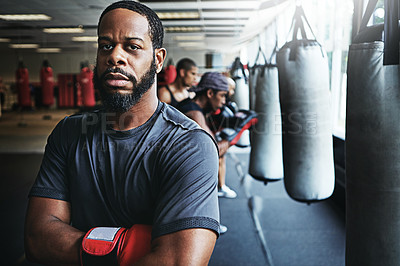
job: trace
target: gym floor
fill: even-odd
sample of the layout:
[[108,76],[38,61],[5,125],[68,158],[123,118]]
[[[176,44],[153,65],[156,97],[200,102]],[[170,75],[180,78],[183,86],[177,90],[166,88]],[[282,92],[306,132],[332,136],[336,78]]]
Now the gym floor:
[[[232,147],[227,155],[227,184],[239,194],[236,199],[220,199],[221,223],[228,226],[228,232],[219,237],[209,265],[239,265],[314,266],[331,266],[345,265],[345,221],[343,204],[335,200],[335,195],[327,200],[309,205],[295,201],[287,195],[282,180],[265,185],[247,174],[250,149]],[[1,265],[38,265],[27,262],[24,255],[23,240],[24,217],[27,205],[27,195],[39,168],[47,137],[56,123],[66,115],[73,113],[77,110],[54,110],[52,111],[38,111],[21,113],[13,112],[5,112],[0,119],[0,148],[1,196],[0,207],[3,242],[0,258]],[[50,115],[50,119],[43,118]]]

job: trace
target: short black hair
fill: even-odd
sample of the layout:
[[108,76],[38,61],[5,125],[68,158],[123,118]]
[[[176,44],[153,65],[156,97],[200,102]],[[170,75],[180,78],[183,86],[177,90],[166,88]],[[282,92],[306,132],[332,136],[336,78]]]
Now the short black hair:
[[149,30],[152,43],[154,49],[162,47],[163,43],[164,33],[164,29],[160,19],[154,11],[148,7],[140,3],[134,1],[130,1],[124,0],[125,1],[120,1],[113,3],[106,8],[102,13],[99,19],[98,26],[99,26],[102,19],[104,15],[110,11],[118,8],[122,8],[130,10],[135,12],[143,16],[145,16],[149,24]]
[[187,70],[186,71],[191,69],[192,67],[196,67],[196,63],[191,59],[187,58],[182,58],[184,59],[179,60],[176,66],[176,70],[178,74],[181,69]]

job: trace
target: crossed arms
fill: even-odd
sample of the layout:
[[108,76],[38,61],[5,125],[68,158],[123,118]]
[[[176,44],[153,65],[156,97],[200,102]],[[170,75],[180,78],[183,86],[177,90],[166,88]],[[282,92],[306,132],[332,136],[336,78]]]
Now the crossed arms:
[[[71,219],[71,207],[69,202],[65,201],[39,197],[31,197],[29,203],[25,224],[25,248],[27,258],[31,261],[52,265],[79,265],[80,261],[80,248],[82,239],[86,232],[78,230],[70,225]],[[211,230],[199,228],[193,228],[179,231],[161,236],[152,241],[152,245],[151,252],[141,259],[136,265],[207,265],[212,253],[216,239],[216,234]]]

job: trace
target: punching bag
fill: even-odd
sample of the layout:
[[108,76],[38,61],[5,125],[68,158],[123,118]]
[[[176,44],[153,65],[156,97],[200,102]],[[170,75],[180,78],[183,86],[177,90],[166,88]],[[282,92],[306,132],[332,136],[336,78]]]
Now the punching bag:
[[249,76],[248,80],[249,94],[249,106],[250,110],[255,110],[256,100],[256,92],[257,80],[259,75],[260,69],[259,65],[257,65],[257,63],[260,57],[260,53],[262,56],[263,61],[262,65],[266,64],[267,60],[260,46],[254,62],[254,66],[249,68]]
[[[398,1],[385,1],[385,20],[384,24],[366,27],[368,21],[375,7],[376,1],[370,1],[361,26],[360,31],[354,39],[349,51],[347,73],[346,138],[345,142],[346,148],[346,265],[350,266],[363,265],[367,266],[378,265],[393,266],[400,264],[400,129],[400,87],[399,48]],[[383,30],[385,39],[381,40]]]
[[[282,117],[283,151],[284,175],[284,182],[287,193],[291,198],[303,202],[311,202],[326,199],[333,193],[334,183],[333,136],[332,138],[329,81],[329,73],[327,56],[319,43],[315,40],[307,39],[302,19],[306,20],[302,7],[297,6],[293,21],[294,28],[292,41],[286,43],[277,54],[277,63],[279,72],[279,88]],[[296,39],[300,29],[303,39]]]
[[165,82],[167,85],[170,84],[175,81],[177,74],[176,68],[173,64],[173,62],[171,58],[168,62],[167,66],[164,71],[165,71],[164,78]]
[[249,106],[250,110],[255,110],[256,95],[256,91],[257,79],[259,74],[260,68],[255,65],[255,66],[249,69],[249,81],[248,79],[249,87]]
[[[239,110],[249,110],[249,90],[248,83],[246,75],[243,64],[241,63],[239,58],[236,58],[232,66],[230,73],[233,80],[235,81],[236,85],[235,89],[235,93],[232,98],[235,103],[236,103]],[[236,145],[240,147],[246,147],[250,145],[249,133],[248,129],[242,133],[242,135]]]
[[16,83],[18,98],[18,103],[20,107],[30,107],[32,106],[31,101],[31,94],[29,84],[29,74],[28,69],[24,66],[23,62],[19,62],[19,64],[18,68],[16,72]]
[[266,64],[262,66],[255,66],[248,72],[252,73],[253,68],[257,68],[258,75],[255,90],[255,110],[258,115],[258,122],[251,132],[251,148],[249,164],[249,174],[256,179],[265,182],[276,181],[283,178],[282,140],[281,127],[281,115],[279,99],[279,91],[278,70],[276,65]]
[[65,107],[69,108],[75,106],[74,95],[75,86],[74,85],[74,75],[70,74],[58,74],[58,85],[59,89],[58,96],[58,107]]
[[81,71],[79,79],[79,84],[81,89],[82,101],[82,105],[85,107],[91,107],[95,106],[95,94],[93,82],[93,73],[91,69],[86,66],[81,69]]
[[44,60],[43,65],[40,71],[40,79],[42,91],[42,104],[47,107],[51,106],[54,102],[54,84],[53,71],[49,64],[47,60]]

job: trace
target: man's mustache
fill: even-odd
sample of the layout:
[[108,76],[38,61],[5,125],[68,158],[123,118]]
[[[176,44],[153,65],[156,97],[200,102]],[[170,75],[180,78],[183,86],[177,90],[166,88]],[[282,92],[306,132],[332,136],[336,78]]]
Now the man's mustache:
[[131,82],[136,83],[136,78],[131,74],[122,69],[118,68],[107,68],[102,74],[100,78],[101,80],[105,80],[105,76],[110,73],[118,73],[123,75],[127,77]]

